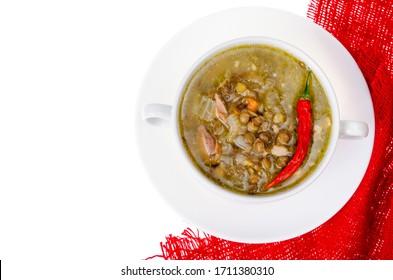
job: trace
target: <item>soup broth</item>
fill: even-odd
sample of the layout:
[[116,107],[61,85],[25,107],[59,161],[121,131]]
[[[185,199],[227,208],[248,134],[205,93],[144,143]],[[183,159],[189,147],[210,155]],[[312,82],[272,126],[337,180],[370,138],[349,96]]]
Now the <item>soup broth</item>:
[[211,180],[222,187],[238,193],[258,195],[269,194],[285,190],[296,185],[309,175],[318,165],[325,153],[331,132],[331,111],[328,99],[316,76],[312,75],[310,83],[310,89],[312,112],[312,137],[307,156],[299,170],[287,180],[270,188],[263,188],[267,183],[273,180],[288,163],[294,154],[298,141],[296,107],[300,95],[304,89],[307,75],[310,70],[303,62],[283,50],[268,45],[252,44],[234,47],[218,53],[206,61],[193,73],[184,90],[178,113],[180,131],[184,147],[194,164]]

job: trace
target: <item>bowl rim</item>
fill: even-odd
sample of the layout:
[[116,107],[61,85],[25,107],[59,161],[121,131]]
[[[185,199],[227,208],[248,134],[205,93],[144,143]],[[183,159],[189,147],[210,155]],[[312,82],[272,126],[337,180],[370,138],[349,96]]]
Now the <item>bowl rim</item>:
[[[304,51],[298,47],[288,42],[268,36],[247,36],[236,38],[220,43],[203,54],[191,65],[185,74],[178,88],[175,98],[172,116],[172,121],[175,135],[176,143],[182,155],[182,160],[187,166],[189,171],[209,190],[220,197],[241,203],[262,203],[273,202],[288,198],[302,191],[311,185],[323,172],[328,165],[334,153],[339,137],[339,128],[340,118],[339,107],[334,89],[331,84],[329,79],[319,64]],[[251,195],[239,193],[232,191],[217,185],[198,169],[189,157],[185,149],[181,139],[181,134],[179,121],[180,107],[182,103],[183,95],[184,90],[193,74],[209,59],[218,54],[232,48],[239,46],[246,46],[249,45],[264,45],[274,47],[285,51],[306,64],[317,78],[324,89],[331,107],[332,125],[331,133],[327,149],[323,158],[316,169],[299,183],[299,185],[291,187],[284,191],[266,195]]]

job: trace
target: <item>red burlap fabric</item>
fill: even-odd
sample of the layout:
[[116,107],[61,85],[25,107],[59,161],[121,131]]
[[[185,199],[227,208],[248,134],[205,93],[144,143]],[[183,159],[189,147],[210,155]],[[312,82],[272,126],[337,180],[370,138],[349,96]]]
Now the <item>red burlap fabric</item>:
[[159,257],[170,259],[218,260],[229,259],[393,259],[393,0],[311,0],[307,16],[331,33],[345,46],[356,60],[366,79],[371,92],[376,118],[376,129],[375,142],[371,162],[363,180],[353,197],[339,212],[327,222],[309,233],[287,241],[264,244],[247,244],[231,242],[187,228],[180,236],[169,235],[161,245],[162,253]]

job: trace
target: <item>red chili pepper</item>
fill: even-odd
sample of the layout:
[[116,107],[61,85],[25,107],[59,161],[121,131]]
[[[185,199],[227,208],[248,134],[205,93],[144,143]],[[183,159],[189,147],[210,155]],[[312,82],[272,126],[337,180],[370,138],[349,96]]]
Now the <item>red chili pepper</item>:
[[282,171],[277,175],[273,181],[264,186],[264,188],[269,188],[275,185],[284,181],[294,174],[300,167],[303,163],[308,151],[309,145],[311,140],[312,124],[312,119],[310,98],[309,87],[309,83],[311,72],[309,72],[307,77],[306,84],[305,88],[298,101],[297,106],[298,132],[298,141],[296,149],[294,155],[290,161]]

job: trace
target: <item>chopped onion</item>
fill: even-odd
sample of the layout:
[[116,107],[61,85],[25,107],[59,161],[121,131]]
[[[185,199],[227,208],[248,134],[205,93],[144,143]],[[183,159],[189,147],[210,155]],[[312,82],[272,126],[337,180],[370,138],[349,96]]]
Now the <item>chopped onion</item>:
[[228,116],[227,122],[229,130],[228,139],[229,142],[233,142],[234,138],[238,136],[241,125],[237,115],[233,114],[232,114]]
[[231,166],[232,164],[232,157],[224,155],[222,156],[221,157],[221,162]]
[[247,159],[248,158],[244,155],[240,153],[237,153],[235,156],[235,160],[237,165],[242,165]]
[[213,133],[214,131],[214,135],[219,136],[224,133],[225,129],[222,125],[217,126],[219,127],[215,127]]
[[250,189],[249,188],[249,180],[250,176],[248,172],[246,171],[245,171],[242,183],[243,183],[243,188],[246,190]]
[[228,144],[223,144],[222,149],[222,154],[225,155],[230,155],[228,156],[232,155],[233,151],[233,149],[232,145],[227,143]]
[[263,171],[262,170],[261,176],[257,184],[258,187],[262,187],[261,186],[266,184],[268,181],[266,173]]
[[203,96],[199,104],[198,111],[200,118],[206,121],[211,121],[214,119],[215,113],[215,101],[205,96]]
[[251,145],[247,144],[245,141],[244,136],[240,135],[241,136],[237,136],[234,140],[235,141],[233,141],[236,146],[244,150],[247,150],[251,148]]
[[239,130],[239,135],[243,135],[247,133],[248,131],[247,126],[246,125],[242,125]]
[[291,154],[288,149],[288,148],[284,146],[274,145],[271,151],[272,154],[276,156],[289,156]]

